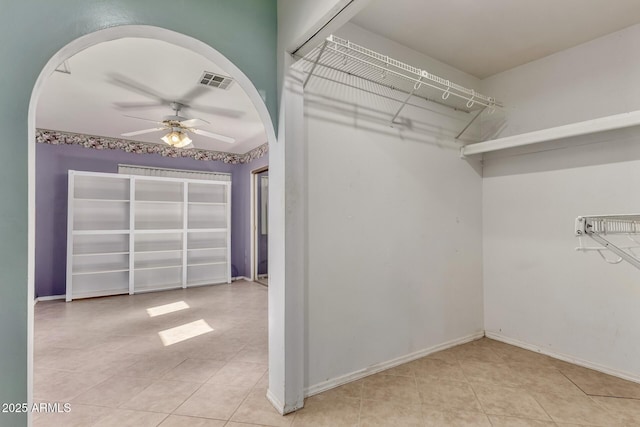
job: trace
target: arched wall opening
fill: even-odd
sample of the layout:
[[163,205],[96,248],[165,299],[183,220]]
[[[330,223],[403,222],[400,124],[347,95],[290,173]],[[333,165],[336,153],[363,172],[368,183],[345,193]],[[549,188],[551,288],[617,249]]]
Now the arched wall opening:
[[[274,126],[262,96],[249,78],[225,56],[212,47],[201,41],[186,35],[159,27],[143,25],[122,25],[101,30],[81,36],[66,45],[50,58],[40,73],[32,91],[28,113],[28,205],[29,209],[28,220],[27,301],[27,400],[33,402],[34,307],[35,269],[35,211],[36,201],[35,196],[36,166],[35,162],[36,112],[39,97],[47,79],[62,62],[80,51],[103,42],[129,37],[156,39],[190,50],[217,64],[236,81],[249,97],[259,115],[264,126],[269,146],[277,143]],[[270,302],[269,307],[269,319],[273,318],[273,313],[284,311],[284,307]],[[278,333],[278,326],[270,323],[269,334]],[[276,252],[270,262],[276,262],[279,256]],[[271,290],[280,284],[274,279]],[[278,204],[272,204],[272,209],[278,210]],[[272,240],[278,240],[278,236],[274,235]],[[280,393],[273,393],[270,387],[270,393],[276,395]],[[270,362],[274,357],[270,353]],[[279,359],[285,359],[282,354]]]

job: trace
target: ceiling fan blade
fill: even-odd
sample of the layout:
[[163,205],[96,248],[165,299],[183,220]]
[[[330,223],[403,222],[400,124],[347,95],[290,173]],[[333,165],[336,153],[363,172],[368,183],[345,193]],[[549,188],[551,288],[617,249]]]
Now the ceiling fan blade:
[[205,86],[201,85],[195,85],[191,90],[184,94],[180,99],[182,104],[186,105],[192,101],[206,93],[211,91],[211,89]]
[[149,122],[159,124],[164,124],[164,123],[159,121],[145,118],[133,116],[127,115],[122,115],[125,117],[131,118],[139,120],[143,120]]
[[244,111],[237,110],[218,107],[201,105],[197,104],[189,104],[184,107],[196,111],[211,114],[232,118],[239,118],[245,115]]
[[165,98],[158,92],[138,82],[123,75],[116,73],[112,73],[108,76],[109,78],[109,82],[115,85],[120,87],[140,94],[157,100],[163,103],[167,103],[172,102]]
[[148,109],[162,107],[166,104],[159,102],[114,102],[113,104],[116,108],[121,110],[134,109]]
[[167,129],[164,127],[159,127],[157,128],[153,128],[142,130],[124,133],[121,134],[121,136],[134,136],[149,133]]
[[199,129],[188,129],[191,131],[196,134],[210,138],[216,139],[225,142],[230,143],[234,143],[235,139],[234,138]]
[[200,121],[201,122],[208,124],[210,124],[210,122],[203,119],[198,118],[194,118],[192,119],[188,119],[180,122],[181,124],[182,125],[186,127],[192,127],[198,125]]

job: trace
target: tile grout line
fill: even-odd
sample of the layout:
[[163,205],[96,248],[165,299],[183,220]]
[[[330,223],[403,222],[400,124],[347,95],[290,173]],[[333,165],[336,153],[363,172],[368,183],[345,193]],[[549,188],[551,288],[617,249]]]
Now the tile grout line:
[[556,368],[560,373],[563,376],[575,386],[584,394],[588,397],[588,393],[587,393],[576,383],[563,372],[560,368]]
[[[418,401],[420,404],[420,417],[424,424],[424,415],[422,397],[418,386],[418,382],[417,378],[413,369],[411,369],[412,375],[416,389],[416,390],[418,397]],[[411,363],[413,362],[408,362]]]
[[361,388],[359,403],[359,408],[357,425],[360,426],[361,426],[362,413],[363,407],[363,398],[364,386],[362,383]]
[[563,372],[560,368],[556,368],[565,378],[573,384],[583,393],[588,397],[599,397],[614,398],[621,399],[636,400],[640,400],[640,398],[627,397],[617,396],[602,395],[594,394],[590,394],[585,391],[576,383]]
[[[471,382],[469,382],[469,386],[473,393],[476,400],[480,406],[480,409],[481,407],[483,413],[491,425],[493,425],[493,424],[490,419],[489,414],[487,414],[486,410],[483,405],[481,401],[478,397],[476,392]],[[464,376],[464,371],[463,374]]]
[[[493,422],[491,420],[490,415],[504,416],[505,415],[488,414],[486,409],[478,397],[475,389],[472,382],[467,379],[470,386],[475,396],[490,424],[493,426]],[[535,401],[538,405],[545,413],[551,421],[555,424],[555,420],[553,418],[534,396],[530,393],[528,389],[524,388],[516,387],[505,387],[508,388],[514,388],[519,389],[523,391]],[[490,348],[488,350],[502,361],[497,365],[504,365],[512,374],[513,371],[504,358]],[[504,387],[506,386],[488,383],[488,385],[498,387]],[[463,375],[466,377],[463,370]],[[521,417],[517,417],[513,416],[515,418],[519,418]],[[521,418],[527,419],[523,417]]]
[[552,416],[542,404],[537,400],[535,396],[530,393],[529,394],[529,390],[526,390],[527,394],[532,397],[532,398],[545,413],[553,423],[557,423],[556,419]]
[[248,392],[242,400],[234,410],[230,416],[227,421],[227,423],[231,421],[231,420],[238,410],[241,407],[251,394],[251,393],[254,389],[256,384],[262,379],[262,375],[251,387]]
[[[605,411],[606,413],[610,413],[610,411],[605,407],[601,404],[592,398],[593,397],[610,397],[608,396],[591,395],[587,393],[584,390],[564,373],[560,368],[557,368],[560,373],[569,381],[577,387],[589,400],[601,409]],[[630,399],[633,400],[640,400],[640,399]],[[617,397],[613,397],[611,398],[615,398]],[[620,399],[624,399],[626,398],[622,398]]]
[[165,414],[165,416],[157,425],[156,423],[156,427],[157,427],[164,423],[170,415],[171,414]]
[[592,394],[588,394],[584,393],[588,396],[591,397],[599,397],[615,399],[626,400],[640,401],[640,398],[629,397],[617,396],[606,395]]
[[[555,424],[556,420],[549,413],[540,402],[536,399],[534,395],[529,392],[531,391],[527,388],[522,388],[522,390],[524,390],[528,396],[530,396],[543,411],[551,422]],[[509,370],[513,372],[507,361],[502,362],[505,363]]]
[[199,391],[206,382],[205,383],[201,383],[195,390],[171,411],[170,415],[178,415],[180,414],[175,414],[175,411],[179,408],[188,400],[198,391]]

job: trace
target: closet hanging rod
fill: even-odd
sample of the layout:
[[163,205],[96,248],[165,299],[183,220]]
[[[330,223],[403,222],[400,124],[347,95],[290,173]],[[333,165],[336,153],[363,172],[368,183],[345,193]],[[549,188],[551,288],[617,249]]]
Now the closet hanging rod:
[[[423,70],[394,59],[335,36],[331,34],[323,44],[315,60],[316,63],[321,63],[322,56],[330,52],[342,58],[355,61],[366,67],[372,68],[381,73],[383,80],[386,74],[393,75],[413,85],[413,92],[417,92],[423,85],[440,91],[444,101],[452,95],[467,102],[466,107],[471,108],[475,105],[486,107],[491,111],[497,107],[502,108],[502,104],[493,98],[475,91]],[[412,88],[406,91],[412,92]]]

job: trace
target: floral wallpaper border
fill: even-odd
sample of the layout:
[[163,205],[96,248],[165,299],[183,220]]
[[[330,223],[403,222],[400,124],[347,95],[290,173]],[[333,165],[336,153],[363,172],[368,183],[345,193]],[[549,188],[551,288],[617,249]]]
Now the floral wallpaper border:
[[206,161],[220,161],[231,164],[241,164],[248,163],[265,155],[268,151],[268,143],[265,143],[246,153],[239,154],[198,149],[184,149],[163,145],[129,140],[59,131],[42,129],[36,129],[36,142],[45,144],[58,145],[78,145],[99,150],[110,149],[117,149],[132,153],[143,154],[159,154],[165,157],[186,157]]

